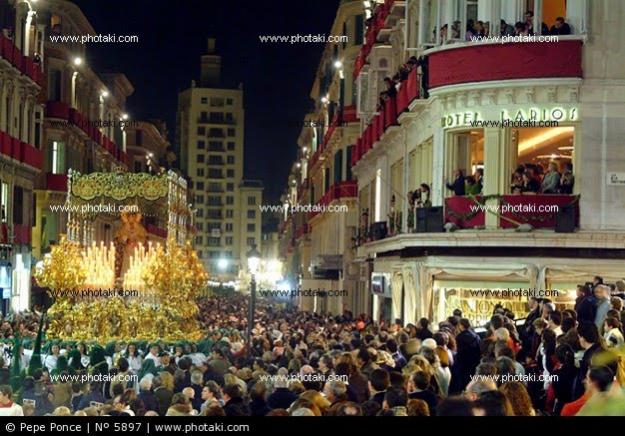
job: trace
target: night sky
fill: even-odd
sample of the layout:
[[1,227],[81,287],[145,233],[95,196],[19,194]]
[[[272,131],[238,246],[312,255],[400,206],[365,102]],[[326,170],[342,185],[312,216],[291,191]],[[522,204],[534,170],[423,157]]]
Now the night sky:
[[245,178],[262,179],[265,185],[265,202],[276,203],[286,184],[289,169],[296,156],[296,141],[304,115],[312,108],[309,94],[324,45],[320,43],[261,43],[257,35],[329,34],[340,0],[286,0],[252,1],[179,0],[175,2],[160,0],[75,0],[98,34],[139,35],[139,43],[117,44],[87,44],[87,61],[96,72],[123,72],[135,87],[135,93],[128,99],[127,110],[133,119],[160,118],[167,122],[170,142],[175,143],[175,117],[178,92],[189,87],[192,79],[199,79],[200,56],[205,53],[209,36],[217,38],[217,52],[222,55],[222,76],[229,87],[244,83],[246,120],[245,151]]

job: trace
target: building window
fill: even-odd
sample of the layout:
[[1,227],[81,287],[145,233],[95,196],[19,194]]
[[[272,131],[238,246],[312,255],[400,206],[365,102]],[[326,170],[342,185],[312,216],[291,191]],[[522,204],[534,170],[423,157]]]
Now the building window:
[[197,182],[196,187],[196,189],[201,191],[204,190],[204,182]]
[[205,149],[205,141],[203,140],[199,140],[197,143],[197,148],[202,150]]
[[205,135],[206,133],[206,128],[203,126],[201,126],[197,128],[197,134],[200,135]]
[[255,246],[256,245],[254,237],[248,237],[247,240],[247,245],[251,247]]
[[197,214],[196,214],[198,218],[200,218],[204,216],[204,210],[200,208],[201,209],[197,209]]
[[198,154],[197,157],[197,163],[204,163],[205,161],[205,155],[203,154]]
[[226,223],[225,226],[225,231],[228,232],[232,232],[233,230],[233,224],[231,223]]
[[235,128],[228,128],[227,130],[229,138],[230,137],[232,137],[236,135]]
[[247,213],[247,218],[250,219],[255,219],[256,217],[256,211],[254,210],[248,210]]
[[223,178],[223,173],[221,169],[217,169],[209,168],[208,173],[208,177],[211,178]]
[[54,174],[65,174],[65,147],[64,142],[58,141],[52,141],[51,154],[51,172]]
[[208,102],[208,98],[206,97],[201,97],[201,104],[207,104]]
[[201,236],[196,236],[195,241],[196,244],[198,245],[202,245],[203,243],[203,237]]
[[232,151],[235,150],[235,142],[229,142],[228,141],[227,146],[228,151]]
[[231,98],[226,98],[226,105],[231,106],[234,104],[233,99]]
[[226,218],[233,218],[233,211],[232,209],[228,209],[227,211],[226,209]]
[[230,178],[234,177],[234,170],[232,169],[227,169],[227,177]]
[[231,113],[226,113],[225,115],[225,119],[227,122],[231,122],[234,121],[233,114]]
[[211,107],[223,107],[224,105],[224,99],[221,97],[211,97],[210,102]]
[[234,164],[235,162],[235,157],[232,155],[228,155],[227,158],[227,164]]
[[226,199],[226,204],[229,205],[233,205],[234,203],[234,197],[232,196],[227,196]]
[[247,204],[252,206],[255,205],[256,205],[256,197],[252,196],[248,196],[247,200]]
[[202,168],[198,168],[196,173],[198,177],[204,177],[204,169]]
[[253,223],[248,223],[247,226],[247,231],[250,232],[255,232],[255,224]]
[[225,245],[229,246],[233,245],[233,237],[229,236],[225,238]]
[[199,250],[197,251],[198,255],[199,258],[203,258],[203,254],[202,250]]
[[210,237],[208,239],[208,245],[211,247],[219,247],[220,245],[220,238],[216,238]]
[[201,204],[204,203],[204,196],[202,195],[196,195],[196,202],[197,204]]
[[211,206],[220,206],[222,205],[221,198],[220,196],[208,196],[207,199],[207,204]]
[[196,222],[196,227],[198,231],[203,231],[203,223],[199,222],[197,224]]
[[[223,129],[219,128],[211,128],[209,131],[209,135],[210,137],[214,137],[223,138],[224,136]],[[213,122],[212,118],[211,121],[212,122]]]
[[218,141],[209,141],[208,147],[208,151],[224,151],[223,144],[222,142]]
[[234,190],[234,184],[232,183],[227,183],[227,191],[229,192],[233,192]]

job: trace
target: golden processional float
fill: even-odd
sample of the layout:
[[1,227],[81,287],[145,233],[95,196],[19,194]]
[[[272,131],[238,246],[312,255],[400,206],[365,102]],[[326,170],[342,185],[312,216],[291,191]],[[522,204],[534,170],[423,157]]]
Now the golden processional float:
[[[172,171],[158,175],[122,172],[82,174],[69,170],[67,203],[68,214],[67,234],[51,250],[35,273],[35,277],[39,285],[47,288],[54,301],[48,312],[50,324],[46,334],[48,339],[94,341],[104,343],[114,340],[199,340],[201,336],[197,315],[196,296],[205,288],[208,277],[203,265],[188,241],[187,235],[193,227],[191,207],[187,202],[187,185],[185,180]],[[100,235],[96,219],[104,213],[113,215],[113,239],[107,244],[103,239],[111,239],[111,235]],[[167,224],[166,238],[166,242],[149,241],[146,226],[150,228],[158,222]]]

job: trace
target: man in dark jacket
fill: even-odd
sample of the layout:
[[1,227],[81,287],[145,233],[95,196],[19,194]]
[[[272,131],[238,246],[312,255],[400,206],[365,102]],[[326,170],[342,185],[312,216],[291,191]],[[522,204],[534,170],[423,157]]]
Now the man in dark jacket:
[[454,196],[465,196],[465,179],[461,169],[459,169],[454,172],[454,180],[451,184],[448,182],[446,183],[446,187],[454,192]]
[[577,296],[575,306],[575,310],[577,314],[577,320],[580,324],[588,322],[593,323],[595,322],[596,312],[596,300],[592,292],[592,289],[587,285],[577,285]]
[[592,322],[585,322],[578,325],[578,332],[580,339],[580,344],[585,350],[579,365],[579,372],[575,381],[573,398],[577,399],[584,394],[585,388],[583,383],[586,377],[589,368],[590,368],[592,359],[597,352],[601,351],[601,346],[599,343],[599,333],[596,325]]
[[152,387],[152,379],[148,378],[143,378],[139,383],[139,390],[138,399],[142,400],[145,407],[145,411],[152,411],[159,412],[158,402],[154,394],[151,389]]
[[160,376],[153,377],[152,383],[154,391],[154,395],[157,401],[158,406],[157,410],[160,416],[165,416],[170,405],[173,396],[173,392],[162,385],[162,381]]
[[224,409],[226,416],[251,416],[251,412],[247,402],[243,398],[243,392],[241,386],[237,384],[232,384],[226,386],[223,390],[223,398],[225,402]]
[[480,361],[481,356],[480,347],[480,338],[471,328],[470,321],[466,318],[459,319],[459,328],[460,332],[456,337],[457,355],[456,353],[455,362],[452,368],[454,372],[452,378],[450,391],[456,393],[462,391],[469,382],[471,377],[475,372],[475,370]]
[[298,398],[297,395],[288,389],[288,371],[284,368],[280,368],[276,376],[274,392],[268,397],[267,404],[270,409],[287,409]]

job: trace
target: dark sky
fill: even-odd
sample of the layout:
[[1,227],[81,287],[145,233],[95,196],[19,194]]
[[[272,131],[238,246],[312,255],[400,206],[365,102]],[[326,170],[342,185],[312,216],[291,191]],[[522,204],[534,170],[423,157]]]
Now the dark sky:
[[135,93],[128,99],[127,110],[133,119],[161,118],[167,121],[170,139],[174,143],[176,105],[178,92],[188,87],[192,79],[199,79],[200,56],[205,53],[209,35],[217,38],[217,50],[223,57],[223,76],[231,85],[244,84],[246,120],[245,155],[245,178],[262,179],[265,185],[265,202],[276,202],[285,186],[289,169],[296,156],[296,142],[300,129],[297,125],[312,105],[309,94],[324,45],[320,43],[260,43],[258,35],[329,34],[340,0],[276,0],[264,1],[242,0],[178,0],[174,2],[161,0],[74,0],[99,34],[139,35],[139,43],[119,44],[88,44],[86,61],[97,71],[116,71],[124,73],[135,87]]

